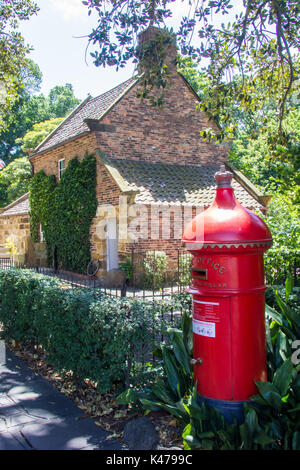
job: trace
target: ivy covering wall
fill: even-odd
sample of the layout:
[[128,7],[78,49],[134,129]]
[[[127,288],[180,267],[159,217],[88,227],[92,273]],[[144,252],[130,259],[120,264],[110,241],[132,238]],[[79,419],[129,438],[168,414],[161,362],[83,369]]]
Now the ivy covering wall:
[[94,155],[86,154],[81,163],[76,156],[69,163],[58,184],[54,175],[48,176],[43,170],[37,173],[32,179],[30,185],[31,235],[34,242],[40,242],[40,225],[41,225],[47,247],[49,265],[53,263],[53,246],[56,246],[58,263],[60,268],[75,272],[86,272],[86,268],[90,260],[90,227],[97,210],[96,185],[96,161]]

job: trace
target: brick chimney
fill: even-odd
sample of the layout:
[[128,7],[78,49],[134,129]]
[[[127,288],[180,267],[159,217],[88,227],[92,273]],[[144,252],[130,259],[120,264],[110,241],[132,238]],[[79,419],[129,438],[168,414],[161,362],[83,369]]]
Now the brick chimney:
[[176,36],[165,29],[162,29],[154,26],[150,26],[138,35],[138,52],[137,54],[140,61],[138,67],[139,72],[143,72],[143,61],[152,61],[150,62],[160,61],[164,64],[168,65],[170,71],[176,69],[177,56],[178,52],[176,42]]

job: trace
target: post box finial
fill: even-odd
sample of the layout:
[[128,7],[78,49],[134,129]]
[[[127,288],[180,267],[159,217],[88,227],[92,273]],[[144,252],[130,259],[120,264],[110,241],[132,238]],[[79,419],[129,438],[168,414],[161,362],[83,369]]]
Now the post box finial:
[[233,175],[231,172],[227,171],[225,166],[223,163],[220,167],[220,171],[216,173],[215,174],[214,176],[217,183],[217,188],[231,188],[231,181],[233,177]]

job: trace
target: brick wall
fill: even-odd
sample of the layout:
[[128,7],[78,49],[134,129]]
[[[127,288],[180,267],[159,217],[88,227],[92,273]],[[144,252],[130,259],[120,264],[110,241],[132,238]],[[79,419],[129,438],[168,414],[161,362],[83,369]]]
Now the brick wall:
[[138,85],[134,86],[114,107],[103,119],[102,123],[116,126],[116,132],[101,132],[97,133],[99,147],[111,158],[141,160],[155,162],[186,164],[192,165],[197,164],[216,166],[227,160],[228,146],[201,142],[199,131],[205,127],[210,127],[217,130],[216,124],[209,120],[206,114],[196,109],[198,100],[185,81],[177,72],[172,79],[172,85],[166,95],[166,106],[162,109],[154,108],[140,102],[136,95]]
[[91,133],[61,145],[31,158],[31,162],[33,166],[34,174],[42,170],[48,175],[55,174],[57,177],[58,173],[58,160],[65,159],[66,168],[69,161],[76,156],[81,160],[84,156],[86,152],[93,153],[97,147],[97,143],[95,135]]
[[[81,160],[86,152],[93,153],[98,148],[111,158],[139,160],[158,162],[195,165],[199,164],[217,166],[227,159],[228,145],[217,145],[201,142],[199,131],[204,127],[211,127],[217,130],[216,125],[208,120],[207,116],[196,109],[198,100],[185,81],[179,74],[175,73],[171,86],[166,96],[166,106],[162,109],[153,108],[142,102],[136,97],[137,87],[133,87],[111,110],[103,119],[101,123],[115,126],[116,132],[92,132],[36,156],[31,159],[35,173],[43,169],[45,173],[58,175],[58,161],[64,157],[66,167],[70,160],[76,156]],[[97,197],[100,205],[111,204],[118,210],[120,192],[119,188],[97,156]],[[163,240],[160,235],[157,240],[140,240],[134,243],[128,240],[119,241],[119,250],[123,253],[129,253],[132,247],[139,251],[156,250],[164,250],[171,258],[176,256],[176,252],[181,246],[181,239],[171,237]],[[93,222],[90,229],[92,246],[91,253],[92,258],[103,258],[102,253],[106,253],[106,240],[100,240],[97,234],[97,226],[104,216],[98,213]]]

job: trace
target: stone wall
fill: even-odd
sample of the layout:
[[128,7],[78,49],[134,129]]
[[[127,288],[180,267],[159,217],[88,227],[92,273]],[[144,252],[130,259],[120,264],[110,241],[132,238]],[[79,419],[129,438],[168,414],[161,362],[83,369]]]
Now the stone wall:
[[0,246],[3,246],[9,254],[11,260],[18,264],[27,264],[31,266],[46,266],[47,260],[45,243],[33,243],[30,234],[30,218],[29,214],[24,214],[22,215],[13,215],[0,217]]
[[2,216],[0,219],[0,245],[5,246],[10,254],[12,260],[13,257],[15,261],[19,263],[23,263],[25,262],[28,249],[28,240],[30,237],[30,224],[29,215],[16,215],[12,216]]

